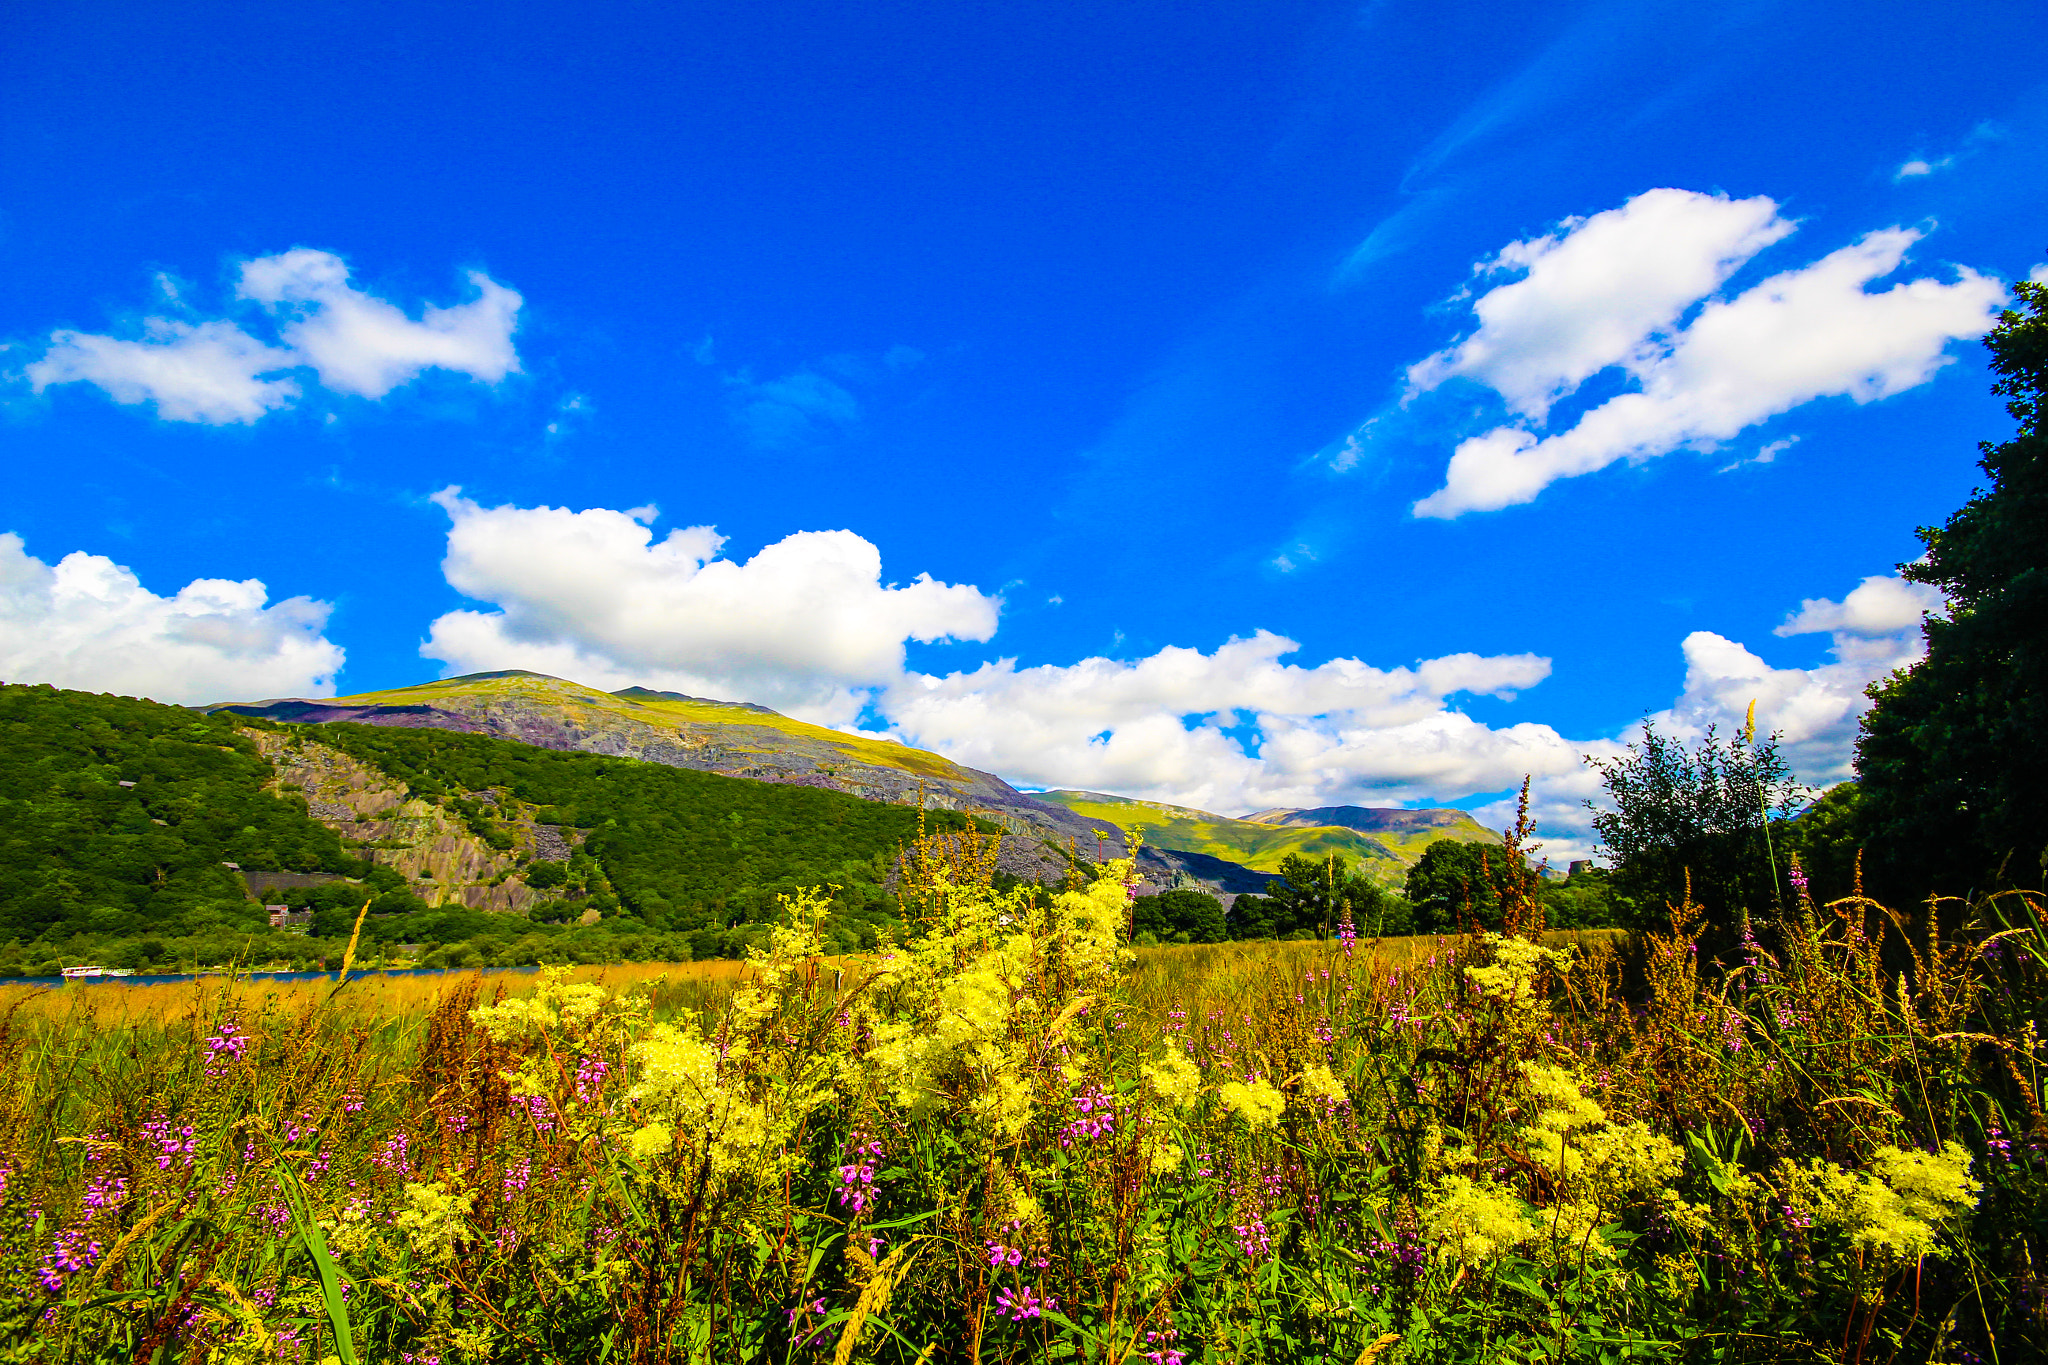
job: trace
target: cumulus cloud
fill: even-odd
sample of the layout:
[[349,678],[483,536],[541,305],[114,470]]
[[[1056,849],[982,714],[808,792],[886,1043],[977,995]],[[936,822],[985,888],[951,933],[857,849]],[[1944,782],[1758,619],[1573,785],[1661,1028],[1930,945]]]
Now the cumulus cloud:
[[[1027,785],[1089,788],[1234,814],[1259,808],[1444,803],[1534,780],[1534,816],[1553,858],[1582,857],[1593,849],[1587,800],[1601,798],[1601,783],[1584,759],[1617,757],[1637,730],[1575,739],[1537,721],[1490,727],[1459,708],[1459,695],[1514,696],[1548,677],[1550,661],[1534,655],[1454,655],[1389,670],[1344,657],[1311,668],[1284,663],[1295,642],[1264,631],[1208,651],[1171,647],[1136,661],[1091,658],[1072,665],[1021,668],[1009,659],[941,677],[913,674],[881,694],[876,704],[898,737]],[[1872,576],[1839,601],[1810,598],[1777,630],[1780,635],[1827,633],[1831,660],[1811,669],[1773,668],[1742,644],[1710,631],[1693,632],[1679,645],[1686,676],[1673,705],[1647,718],[1668,734],[1694,741],[1712,724],[1738,731],[1753,699],[1762,725],[1783,735],[1784,754],[1803,780],[1822,785],[1848,777],[1867,684],[1921,657],[1920,614],[1940,607],[1938,594],[1891,576]],[[1474,808],[1481,821],[1502,829],[1515,818],[1512,797]]]
[[73,551],[53,566],[27,554],[20,536],[0,532],[0,675],[8,680],[149,697],[175,703],[333,694],[333,677],[343,663],[343,650],[323,635],[330,606],[301,596],[268,605],[265,585],[257,580],[197,579],[167,598],[147,590],[131,570],[101,556]]
[[330,390],[377,399],[429,368],[443,368],[494,385],[519,368],[511,337],[522,302],[521,295],[472,270],[467,279],[479,297],[451,308],[428,305],[417,322],[393,304],[350,286],[348,265],[333,253],[302,248],[243,263],[239,293],[283,317],[282,337]]
[[[91,382],[122,404],[154,403],[162,419],[210,424],[251,423],[298,400],[303,391],[289,371],[311,368],[325,389],[379,400],[429,368],[443,368],[494,385],[519,368],[511,339],[522,300],[518,294],[475,271],[467,276],[478,297],[450,308],[428,305],[416,322],[395,305],[350,285],[348,265],[333,253],[302,248],[243,262],[237,297],[262,309],[264,323],[277,329],[281,345],[266,344],[229,318],[194,321],[158,316],[144,318],[134,339],[66,330],[54,331],[44,355],[23,372],[39,393],[56,384]],[[179,302],[176,289],[166,288],[171,302]]]
[[1759,729],[1780,732],[1787,761],[1804,780],[1823,786],[1852,776],[1853,746],[1861,716],[1870,708],[1865,687],[1924,656],[1921,618],[1945,607],[1939,591],[1889,574],[1867,577],[1841,600],[1808,599],[1773,632],[1782,637],[1828,634],[1832,661],[1810,669],[1774,668],[1742,644],[1710,631],[1693,632],[1681,644],[1687,670],[1683,691],[1672,707],[1654,719],[1675,736],[1698,737],[1712,723],[1725,733],[1741,728],[1751,701],[1756,700]]
[[297,362],[292,353],[263,344],[230,322],[216,320],[195,325],[156,316],[145,320],[139,341],[67,330],[54,331],[45,355],[24,371],[38,394],[52,385],[79,382],[94,383],[123,405],[153,402],[165,420],[213,424],[252,423],[271,411],[288,405],[299,396],[299,385],[287,378],[261,378],[291,369]]
[[1782,637],[1819,632],[1866,639],[1887,638],[1918,630],[1924,615],[1941,613],[1947,604],[1939,590],[1931,585],[1911,582],[1896,575],[1869,575],[1839,603],[1826,598],[1802,600],[1801,607],[1773,632]]
[[[1875,232],[1809,265],[1772,276],[1731,299],[1707,298],[1689,324],[1671,331],[1671,322],[1725,279],[1727,271],[1789,230],[1768,200],[1732,201],[1674,191],[1651,191],[1613,213],[1566,226],[1560,236],[1517,245],[1495,261],[1530,270],[1524,279],[1496,287],[1473,304],[1482,326],[1471,338],[1417,366],[1410,379],[1419,389],[1457,374],[1495,387],[1511,409],[1533,421],[1499,427],[1461,442],[1451,458],[1444,487],[1414,504],[1417,516],[1443,518],[1526,503],[1559,479],[1590,473],[1624,459],[1643,461],[1682,447],[1710,448],[1756,424],[1819,398],[1845,396],[1864,404],[1925,383],[1947,361],[1947,343],[1987,331],[2006,295],[2000,282],[1958,266],[1952,283],[1921,276],[1873,293],[1868,286],[1898,270],[1922,232],[1898,227]],[[1603,369],[1617,367],[1637,387],[1599,404],[1561,432],[1537,431],[1549,404]],[[1603,242],[1634,246],[1623,267],[1601,273],[1598,253],[1575,254],[1576,239],[1597,229]]]
[[[1538,655],[1456,653],[1389,668],[1351,657],[1298,665],[1296,642],[1263,629],[1207,650],[1171,645],[1145,657],[1026,666],[1006,657],[943,675],[906,669],[905,641],[992,639],[1001,601],[975,587],[918,578],[906,585],[885,584],[878,549],[851,531],[793,533],[744,561],[722,556],[724,539],[710,526],[678,528],[656,538],[654,509],[483,507],[449,488],[434,498],[452,519],[444,568],[451,585],[492,608],[456,610],[436,619],[422,651],[455,673],[523,667],[614,688],[637,684],[769,705],[820,723],[881,732],[1027,786],[1085,787],[1234,814],[1267,807],[1440,804],[1535,781],[1536,815],[1553,857],[1585,856],[1592,844],[1584,800],[1601,792],[1583,758],[1617,756],[1631,733],[1574,738],[1535,720],[1491,725],[1469,715],[1461,700],[1482,696],[1513,700],[1550,677],[1551,661]],[[1920,656],[1919,617],[1940,599],[1893,576],[1871,576],[1840,600],[1806,599],[1779,628],[1779,635],[1828,634],[1831,660],[1811,669],[1775,669],[1739,642],[1706,630],[1688,635],[1677,652],[1686,672],[1675,701],[1650,719],[1681,739],[1739,726],[1751,699],[1802,777],[1819,784],[1847,775],[1865,685]],[[1497,828],[1513,818],[1511,799],[1475,812]]]
[[1028,784],[1098,788],[1223,811],[1368,798],[1384,803],[1495,788],[1520,779],[1532,761],[1547,770],[1577,753],[1544,726],[1492,731],[1446,705],[1458,693],[1512,696],[1546,678],[1550,661],[1533,655],[1486,656],[1457,654],[1388,670],[1344,657],[1310,668],[1281,662],[1298,644],[1262,630],[1212,651],[1170,646],[1135,662],[1093,657],[1072,665],[1020,668],[1009,659],[943,677],[912,675],[883,693],[877,704],[901,737]]
[[796,532],[742,562],[719,556],[725,539],[709,526],[677,528],[657,541],[651,528],[656,509],[482,507],[451,487],[434,496],[452,520],[444,571],[451,586],[496,610],[450,612],[435,621],[422,652],[457,673],[517,667],[619,686],[638,684],[728,699],[756,701],[826,724],[852,724],[870,689],[902,676],[906,641],[987,640],[995,629],[1001,601],[970,585],[948,585],[921,574],[907,584],[884,584],[879,549],[851,531]]

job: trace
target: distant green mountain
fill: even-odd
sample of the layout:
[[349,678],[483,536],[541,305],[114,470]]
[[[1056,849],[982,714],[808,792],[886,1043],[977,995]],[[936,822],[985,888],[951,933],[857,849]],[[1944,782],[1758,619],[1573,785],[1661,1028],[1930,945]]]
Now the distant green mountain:
[[1301,810],[1267,810],[1239,819],[1195,809],[1095,792],[1056,789],[1035,795],[1089,818],[1120,825],[1159,849],[1230,859],[1262,872],[1277,872],[1284,858],[1295,854],[1319,861],[1334,854],[1359,863],[1367,874],[1389,885],[1398,885],[1429,843],[1443,837],[1499,845],[1502,836],[1480,825],[1466,812],[1446,809],[1418,811],[1344,806]]
[[1242,817],[1244,821],[1261,825],[1299,830],[1339,827],[1364,833],[1408,864],[1416,862],[1429,844],[1444,838],[1500,846],[1504,836],[1479,824],[1468,812],[1453,808],[1411,809],[1337,806],[1320,808],[1264,810]]

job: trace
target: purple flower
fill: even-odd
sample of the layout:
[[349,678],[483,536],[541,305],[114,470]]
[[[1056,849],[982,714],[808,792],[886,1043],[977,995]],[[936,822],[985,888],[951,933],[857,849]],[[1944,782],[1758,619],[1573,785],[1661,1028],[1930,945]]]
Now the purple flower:
[[837,1167],[840,1186],[838,1196],[840,1204],[858,1217],[872,1208],[875,1200],[876,1163],[884,1154],[883,1146],[864,1132],[857,1130],[851,1135],[851,1143],[845,1155],[850,1158],[849,1163]]
[[218,1027],[217,1032],[205,1040],[207,1052],[204,1074],[211,1079],[227,1074],[233,1064],[243,1059],[251,1040],[240,1032],[237,1023],[225,1020]]
[[999,1291],[996,1306],[998,1311],[1017,1323],[1040,1317],[1045,1309],[1057,1308],[1057,1300],[1048,1297],[1041,1300],[1032,1288],[1026,1286],[1015,1292],[1006,1287]]

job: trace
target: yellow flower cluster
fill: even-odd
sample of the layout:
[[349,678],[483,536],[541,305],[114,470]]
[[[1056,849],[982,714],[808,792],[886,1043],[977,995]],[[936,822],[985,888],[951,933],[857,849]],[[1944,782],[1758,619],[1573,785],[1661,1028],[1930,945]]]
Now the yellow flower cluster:
[[1438,1196],[1423,1213],[1424,1228],[1437,1245],[1438,1259],[1455,1260],[1468,1267],[1477,1268],[1501,1252],[1534,1238],[1539,1230],[1527,1217],[1520,1201],[1504,1191],[1462,1175],[1446,1175],[1439,1184]]
[[1169,1102],[1176,1109],[1185,1110],[1197,1099],[1201,1089],[1201,1074],[1199,1068],[1175,1045],[1168,1043],[1163,1046],[1158,1061],[1141,1066],[1141,1072],[1148,1089],[1156,1096]]
[[1681,1149],[1640,1122],[1615,1125],[1597,1102],[1583,1093],[1580,1079],[1568,1070],[1538,1062],[1523,1063],[1524,1084],[1537,1113],[1522,1135],[1530,1156],[1573,1195],[1600,1202],[1657,1189],[1676,1176],[1684,1163]]
[[1049,1081],[1076,1082],[1055,1061],[1061,1040],[1099,993],[1113,988],[1130,958],[1122,939],[1132,867],[1127,860],[1103,864],[1094,883],[1042,900],[1026,888],[1005,892],[941,882],[927,893],[944,910],[928,935],[886,961],[881,972],[889,988],[887,1009],[871,991],[855,1008],[873,1041],[865,1056],[842,1068],[842,1080],[872,1079],[898,1107],[917,1115],[943,1110],[972,1114],[1000,1141],[1012,1141],[1031,1123],[1038,1086]]
[[1855,1245],[1896,1263],[1908,1263],[1937,1252],[1937,1225],[1974,1206],[1983,1186],[1970,1176],[1971,1154],[1958,1143],[1948,1142],[1939,1154],[1903,1150],[1888,1146],[1877,1149],[1869,1172],[1853,1173],[1815,1157],[1802,1167],[1787,1163],[1777,1173],[1789,1204],[1810,1214],[1816,1223],[1845,1230]]
[[542,967],[539,984],[531,995],[514,997],[472,1010],[469,1018],[500,1044],[516,1044],[539,1038],[558,1028],[585,1032],[610,1010],[615,1011],[622,1000],[595,983],[576,983],[568,980],[568,967]]
[[685,1029],[662,1023],[651,1026],[632,1052],[641,1076],[627,1096],[649,1119],[629,1136],[629,1151],[643,1163],[683,1146],[693,1163],[707,1164],[711,1177],[722,1179],[750,1169],[772,1170],[773,1153],[769,1148],[772,1126],[764,1106],[721,1084],[721,1061],[716,1047],[697,1035],[693,1020]]
[[429,1265],[445,1265],[452,1261],[461,1244],[469,1239],[467,1220],[472,1208],[473,1195],[452,1188],[444,1181],[423,1184],[407,1182],[404,1188],[408,1207],[395,1218],[396,1226],[404,1232],[414,1251]]
[[1226,1110],[1239,1116],[1253,1130],[1275,1127],[1284,1109],[1285,1097],[1264,1078],[1256,1078],[1249,1082],[1227,1082],[1218,1088],[1216,1096]]
[[1343,1105],[1349,1103],[1349,1097],[1343,1085],[1326,1065],[1316,1065],[1305,1068],[1300,1079],[1304,1093],[1332,1106]]
[[1483,996],[1519,1011],[1532,1012],[1542,1008],[1543,1000],[1535,985],[1541,971],[1546,965],[1561,973],[1570,970],[1573,960],[1569,950],[1550,950],[1528,940],[1503,936],[1490,932],[1483,935],[1483,941],[1492,951],[1492,961],[1489,965],[1464,968],[1464,976]]

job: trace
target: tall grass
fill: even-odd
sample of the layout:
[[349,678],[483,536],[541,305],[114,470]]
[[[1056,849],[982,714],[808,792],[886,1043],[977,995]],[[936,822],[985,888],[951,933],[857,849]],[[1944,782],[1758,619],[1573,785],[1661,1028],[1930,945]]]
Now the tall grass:
[[2048,961],[2039,903],[2027,895],[1931,908],[1914,927],[1860,897],[1759,920],[1729,964],[1701,963],[1693,908],[1638,942],[1504,937],[1126,950],[1120,939],[1127,893],[1113,878],[1051,897],[991,890],[979,850],[932,847],[914,865],[924,934],[891,955],[836,961],[818,953],[815,898],[799,897],[772,950],[743,965],[292,985],[217,982],[0,995],[0,1353],[10,1360],[557,1361],[1072,1361],[2025,1360],[2047,1352],[2048,1161],[2039,1016]]

